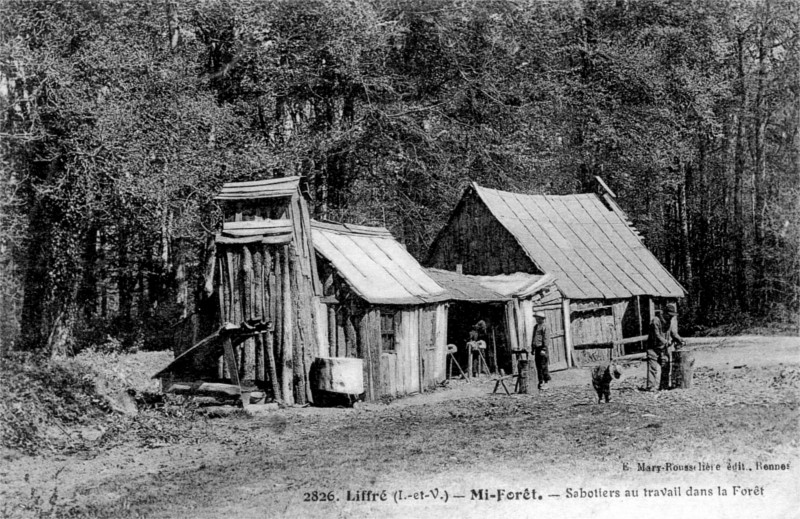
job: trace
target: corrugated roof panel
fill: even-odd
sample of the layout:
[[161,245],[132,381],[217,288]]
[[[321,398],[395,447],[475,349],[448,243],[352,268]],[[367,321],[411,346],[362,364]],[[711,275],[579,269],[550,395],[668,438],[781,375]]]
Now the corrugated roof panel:
[[[665,287],[654,278],[654,274],[642,263],[637,254],[633,253],[633,248],[643,248],[643,245],[639,239],[617,213],[608,209],[600,200],[595,197],[591,199],[584,198],[580,201],[592,210],[598,221],[605,221],[605,225],[598,225],[606,237],[608,245],[606,249],[615,251],[624,258],[625,269],[631,276],[638,275],[637,282],[641,290],[638,294],[643,295],[663,294]],[[647,251],[648,256],[652,254]]]
[[596,298],[627,298],[634,294],[670,297],[683,297],[683,290],[669,273],[643,245],[631,226],[615,211],[610,210],[593,194],[559,196],[527,195],[491,190],[474,185],[476,192],[499,222],[507,228],[522,246],[532,261],[546,272],[554,275],[557,284],[566,297],[575,299]]
[[448,300],[480,302],[501,302],[508,301],[511,297],[499,293],[483,285],[473,276],[469,276],[450,271],[438,269],[426,269],[426,271],[436,283],[445,288],[448,292]]
[[317,251],[332,264],[356,293],[368,302],[375,304],[419,304],[445,300],[447,295],[444,289],[436,283],[414,258],[385,229],[312,222],[312,232],[314,245]]
[[[426,276],[418,276],[419,272],[424,270],[415,260],[413,263],[401,265],[399,259],[405,251],[400,244],[392,239],[384,238],[375,238],[363,236],[352,237],[357,245],[362,250],[377,264],[402,287],[407,291],[408,296],[422,294],[430,290],[436,290],[437,284],[431,279]],[[427,289],[422,284],[426,278],[430,283]]]
[[314,245],[316,250],[332,263],[339,272],[351,285],[356,293],[363,297],[366,297],[361,292],[361,287],[369,283],[369,278],[360,270],[356,267],[348,257],[339,250],[324,232],[320,232],[316,230],[312,230],[313,239]]
[[469,276],[481,285],[497,293],[507,296],[514,296],[526,292],[545,277],[544,275],[533,274],[521,272],[516,272],[511,274],[504,274],[488,276]]
[[[642,286],[640,282],[642,278],[638,268],[631,260],[630,250],[625,246],[625,241],[621,235],[615,231],[611,222],[618,218],[617,214],[607,209],[596,197],[583,197],[578,201],[592,217],[592,231],[600,231],[591,234],[607,259],[608,263],[613,264],[622,273],[627,275],[624,279],[620,274],[616,276],[627,288],[631,294],[641,294],[644,289],[653,292],[659,292],[657,288],[648,283]],[[622,231],[629,234],[630,230],[627,227]],[[616,256],[616,260],[612,258],[612,252]],[[627,251],[624,255],[620,251]]]
[[366,300],[371,300],[388,297],[400,299],[407,299],[412,296],[412,291],[392,277],[383,264],[370,257],[359,242],[363,241],[359,237],[337,234],[331,240],[343,255],[363,273],[368,282],[360,287],[360,291]]
[[575,224],[570,228],[573,232],[576,239],[581,241],[585,246],[585,253],[587,258],[592,257],[586,261],[591,264],[593,269],[603,281],[613,292],[606,297],[621,297],[626,298],[632,295],[630,290],[626,287],[626,283],[631,283],[631,279],[621,274],[617,268],[615,263],[605,251],[602,242],[602,238],[599,236],[595,227],[595,233],[588,233],[583,228],[583,224]]
[[624,223],[616,213],[610,210],[596,197],[589,198],[585,197],[580,200],[593,216],[597,224],[596,228],[603,232],[604,240],[604,249],[616,251],[624,260],[624,267],[631,277],[638,275],[636,286],[630,286],[632,293],[641,295],[662,293],[662,287],[650,281],[651,276],[649,270],[643,267],[637,256],[631,250],[632,246],[640,247],[642,244],[632,231],[628,225]]

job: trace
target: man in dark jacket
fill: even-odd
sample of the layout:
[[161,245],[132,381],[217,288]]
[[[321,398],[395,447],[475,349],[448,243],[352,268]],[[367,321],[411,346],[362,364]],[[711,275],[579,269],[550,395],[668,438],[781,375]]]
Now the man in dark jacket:
[[677,305],[674,303],[669,303],[666,307],[666,320],[668,324],[667,338],[671,345],[682,346],[685,344],[685,340],[678,334],[677,309]]
[[545,320],[545,314],[537,312],[533,314],[536,321],[532,336],[531,349],[534,356],[534,361],[536,366],[538,379],[538,388],[541,390],[547,390],[547,384],[551,379],[549,372],[549,353],[548,348],[550,339],[548,329]]
[[646,356],[647,358],[647,378],[646,391],[655,391],[659,389],[667,389],[669,386],[669,354],[668,349],[669,345],[668,332],[669,322],[665,319],[660,311],[656,311],[655,316],[650,323]]

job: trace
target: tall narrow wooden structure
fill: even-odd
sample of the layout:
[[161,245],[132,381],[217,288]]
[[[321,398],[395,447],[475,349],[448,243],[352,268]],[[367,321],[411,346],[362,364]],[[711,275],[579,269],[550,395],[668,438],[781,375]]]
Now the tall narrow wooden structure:
[[[219,302],[220,324],[240,325],[268,321],[272,324],[272,351],[265,351],[265,340],[250,339],[244,342],[239,353],[243,378],[269,382],[268,387],[280,387],[280,394],[274,397],[288,403],[305,403],[311,399],[308,375],[311,364],[319,352],[315,331],[316,313],[315,299],[320,291],[311,232],[309,212],[299,176],[258,181],[226,183],[216,198],[224,212],[223,230],[216,237],[216,294]],[[270,380],[273,371],[279,381]]]
[[[215,238],[212,304],[203,309],[195,318],[201,323],[192,328],[206,330],[206,338],[187,351],[175,351],[179,358],[159,375],[221,380],[242,387],[257,387],[274,399],[289,404],[310,402],[309,371],[314,358],[320,355],[316,332],[317,310],[321,286],[318,277],[308,209],[300,176],[259,181],[226,183],[217,197],[224,214],[223,226]],[[201,356],[207,360],[187,359],[187,355]]]

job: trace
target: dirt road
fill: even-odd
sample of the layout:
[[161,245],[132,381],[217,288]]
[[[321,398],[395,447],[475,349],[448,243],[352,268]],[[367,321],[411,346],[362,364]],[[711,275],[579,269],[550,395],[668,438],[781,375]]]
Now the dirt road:
[[638,391],[644,382],[644,364],[626,365],[623,379],[613,386],[611,404],[596,405],[586,369],[555,373],[552,388],[544,394],[507,396],[491,394],[492,382],[454,383],[449,388],[384,404],[368,404],[356,409],[285,409],[263,418],[164,420],[164,442],[147,441],[132,435],[121,445],[100,447],[89,455],[15,459],[0,469],[0,511],[10,516],[143,517],[534,517],[555,514],[560,517],[795,517],[800,509],[798,467],[798,398],[800,394],[800,338],[735,337],[691,341],[697,361],[693,388],[654,394]]

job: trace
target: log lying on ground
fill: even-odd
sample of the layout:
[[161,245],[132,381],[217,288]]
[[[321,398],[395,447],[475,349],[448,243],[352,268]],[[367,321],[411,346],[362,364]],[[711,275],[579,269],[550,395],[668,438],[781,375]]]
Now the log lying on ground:
[[230,416],[236,413],[243,413],[247,415],[256,417],[261,416],[267,416],[277,411],[278,407],[278,403],[268,403],[270,404],[251,405],[244,409],[238,407],[227,405],[215,406],[211,406],[201,409],[199,412],[210,418],[222,418]]
[[[192,383],[186,382],[174,382],[165,392],[177,394],[205,396],[209,396],[219,398],[238,398],[241,394],[241,390],[239,386],[230,384],[203,382]],[[257,391],[250,391],[250,395],[251,401],[263,399],[265,396],[263,392]]]

